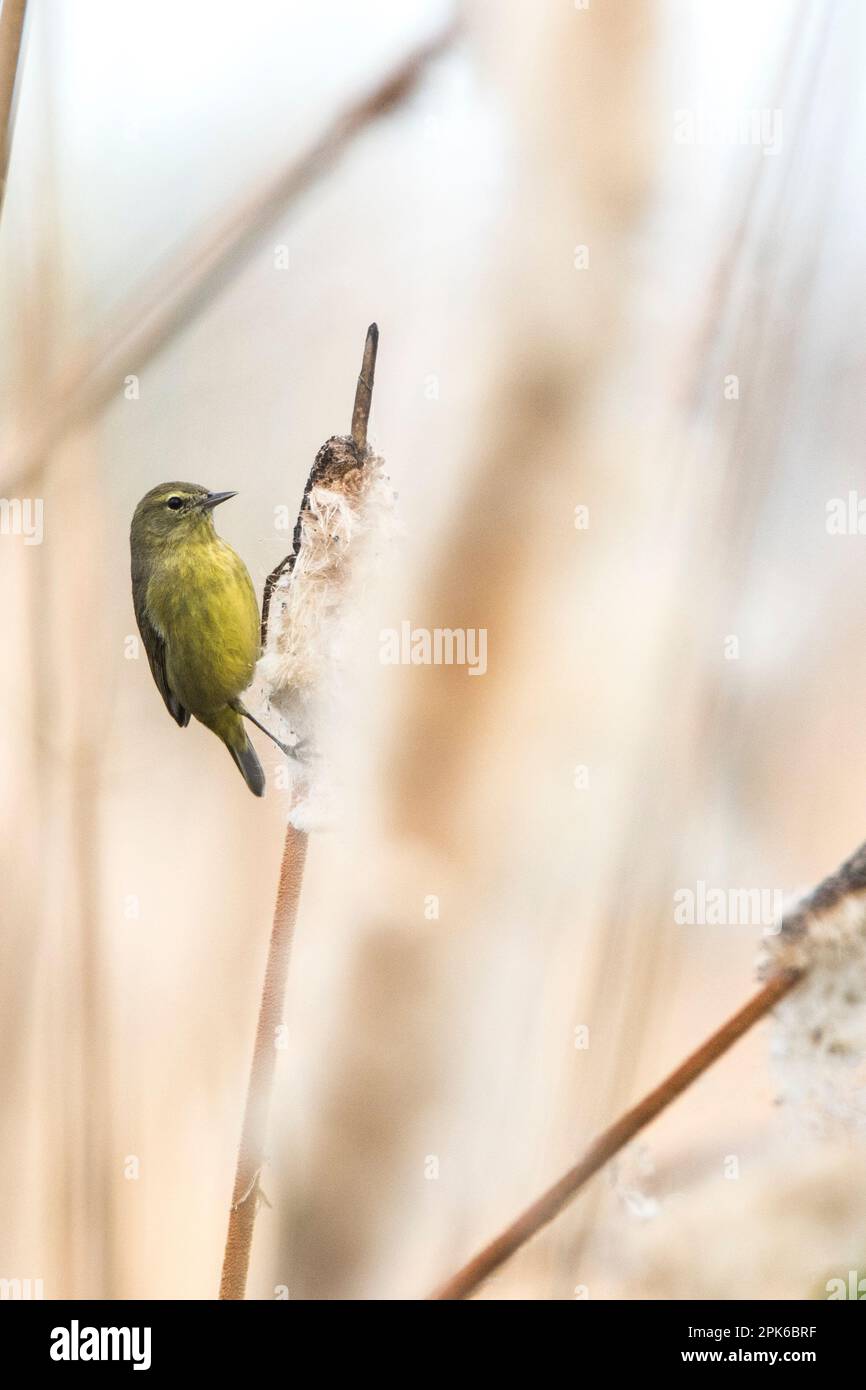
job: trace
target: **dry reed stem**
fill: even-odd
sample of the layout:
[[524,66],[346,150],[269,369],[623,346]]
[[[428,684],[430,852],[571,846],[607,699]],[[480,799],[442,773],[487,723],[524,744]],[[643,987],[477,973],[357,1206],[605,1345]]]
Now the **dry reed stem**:
[[[367,432],[371,407],[379,333],[378,327],[375,323],[368,326],[361,368],[358,379],[352,417],[351,435],[358,464],[362,464],[367,452]],[[309,475],[294,531],[292,551],[269,573],[265,582],[263,594],[260,639],[262,651],[266,648],[270,608],[273,592],[284,572],[293,568],[300,545],[303,514],[309,503],[310,490],[317,480],[316,467]]]
[[378,326],[374,323],[368,327],[361,368],[358,379],[352,417],[351,436],[359,459],[363,458],[367,449],[367,434],[371,407],[378,347]]
[[267,227],[290,205],[310,189],[366,129],[413,93],[431,64],[449,48],[459,28],[452,23],[405,58],[371,90],[342,111],[311,146],[262,189],[226,217],[218,231],[205,242],[197,235],[185,250],[142,291],[134,295],[102,337],[71,370],[33,438],[0,460],[0,483],[8,491],[23,484],[42,463],[47,452],[72,428],[102,409],[117,394],[118,383],[131,371],[140,372],[202,309],[230,281]]
[[14,127],[23,33],[26,15],[27,0],[3,0],[0,16],[0,214],[4,203]]
[[576,1164],[493,1240],[429,1297],[434,1300],[461,1300],[473,1293],[481,1283],[532,1237],[553,1219],[593,1175],[615,1156],[617,1152],[700,1076],[802,979],[804,972],[789,971],[773,976],[747,1004],[731,1017],[661,1083],[599,1136]]
[[[271,1094],[273,1086],[277,1030],[282,1022],[291,949],[302,884],[308,836],[289,822],[287,826],[267,962],[237,1162],[219,1295],[220,1300],[244,1300],[254,1229],[260,1193],[260,1176],[265,1160]],[[352,440],[359,465],[367,454],[367,435],[378,344],[378,327],[374,323],[368,328],[352,414]],[[301,520],[317,473],[315,463],[304,492],[293,540],[293,549],[266,580],[262,609],[261,640],[264,649],[268,631],[268,616],[272,592],[283,570],[292,568],[301,543]]]
[[242,1300],[244,1296],[260,1189],[260,1173],[265,1161],[270,1099],[275,1066],[277,1029],[282,1022],[289,962],[307,849],[307,834],[287,825],[265,977],[251,1068],[230,1213],[219,1296],[220,1300]]

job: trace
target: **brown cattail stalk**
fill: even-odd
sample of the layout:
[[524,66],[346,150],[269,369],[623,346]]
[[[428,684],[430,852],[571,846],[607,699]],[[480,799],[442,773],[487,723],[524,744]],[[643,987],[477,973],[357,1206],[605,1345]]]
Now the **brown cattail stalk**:
[[275,1067],[277,1030],[282,1021],[290,955],[302,884],[308,836],[289,824],[286,832],[266,970],[251,1068],[228,1227],[219,1297],[224,1300],[242,1300],[244,1296],[260,1189],[260,1175],[265,1159],[270,1099]]
[[4,203],[15,118],[22,44],[27,5],[27,0],[3,0],[0,12],[0,214]]
[[[265,1158],[271,1094],[273,1087],[277,1030],[282,1022],[291,949],[302,884],[308,836],[289,821],[287,828],[238,1156],[219,1295],[223,1300],[240,1300],[244,1298],[260,1189],[260,1177]],[[286,571],[291,574],[302,543],[302,525],[311,490],[324,473],[337,467],[334,445],[346,445],[338,467],[361,467],[368,457],[367,435],[378,342],[378,327],[374,324],[368,329],[353,410],[351,439],[328,441],[317,457],[305,488],[291,551],[266,580],[262,610],[262,648],[267,642],[269,609],[275,586]]]
[[783,971],[772,977],[748,1003],[730,1018],[660,1084],[600,1135],[591,1145],[582,1158],[493,1240],[429,1297],[435,1300],[458,1300],[466,1298],[516,1251],[555,1217],[593,1175],[607,1163],[642,1129],[684,1091],[800,981],[803,971]]
[[[374,323],[368,328],[361,368],[358,379],[352,417],[351,438],[357,462],[362,462],[367,452],[367,435],[378,346],[378,326]],[[291,572],[300,547],[304,512],[308,508],[310,490],[320,478],[321,466],[318,459],[309,476],[294,533],[292,550],[274,569],[266,578],[263,595],[261,627],[261,646],[263,651],[267,643],[270,606],[273,593],[282,575],[287,571]]]

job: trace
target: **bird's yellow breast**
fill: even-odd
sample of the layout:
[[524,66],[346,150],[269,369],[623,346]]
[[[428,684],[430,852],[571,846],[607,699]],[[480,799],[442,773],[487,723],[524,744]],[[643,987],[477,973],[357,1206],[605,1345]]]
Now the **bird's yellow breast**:
[[214,711],[238,696],[250,684],[259,652],[259,617],[253,584],[244,564],[230,546],[214,535],[170,549],[150,577],[146,599],[148,616],[166,644],[166,669],[170,684],[183,706],[196,716]]

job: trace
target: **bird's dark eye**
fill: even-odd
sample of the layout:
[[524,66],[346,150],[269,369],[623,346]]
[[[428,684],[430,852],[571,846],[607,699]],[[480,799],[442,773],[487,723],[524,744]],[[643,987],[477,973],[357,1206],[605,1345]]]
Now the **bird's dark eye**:
[[183,499],[177,496],[172,496],[167,501],[167,506],[174,510],[180,509],[183,505]]

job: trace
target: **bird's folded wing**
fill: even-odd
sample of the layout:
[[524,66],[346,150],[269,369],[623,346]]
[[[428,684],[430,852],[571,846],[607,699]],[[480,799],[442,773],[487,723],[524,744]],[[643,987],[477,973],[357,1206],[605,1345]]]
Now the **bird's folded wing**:
[[170,687],[166,669],[166,646],[165,641],[150,621],[144,605],[136,602],[135,606],[138,625],[145,648],[153,677],[168,710],[180,727],[187,727],[191,714],[183,706]]

